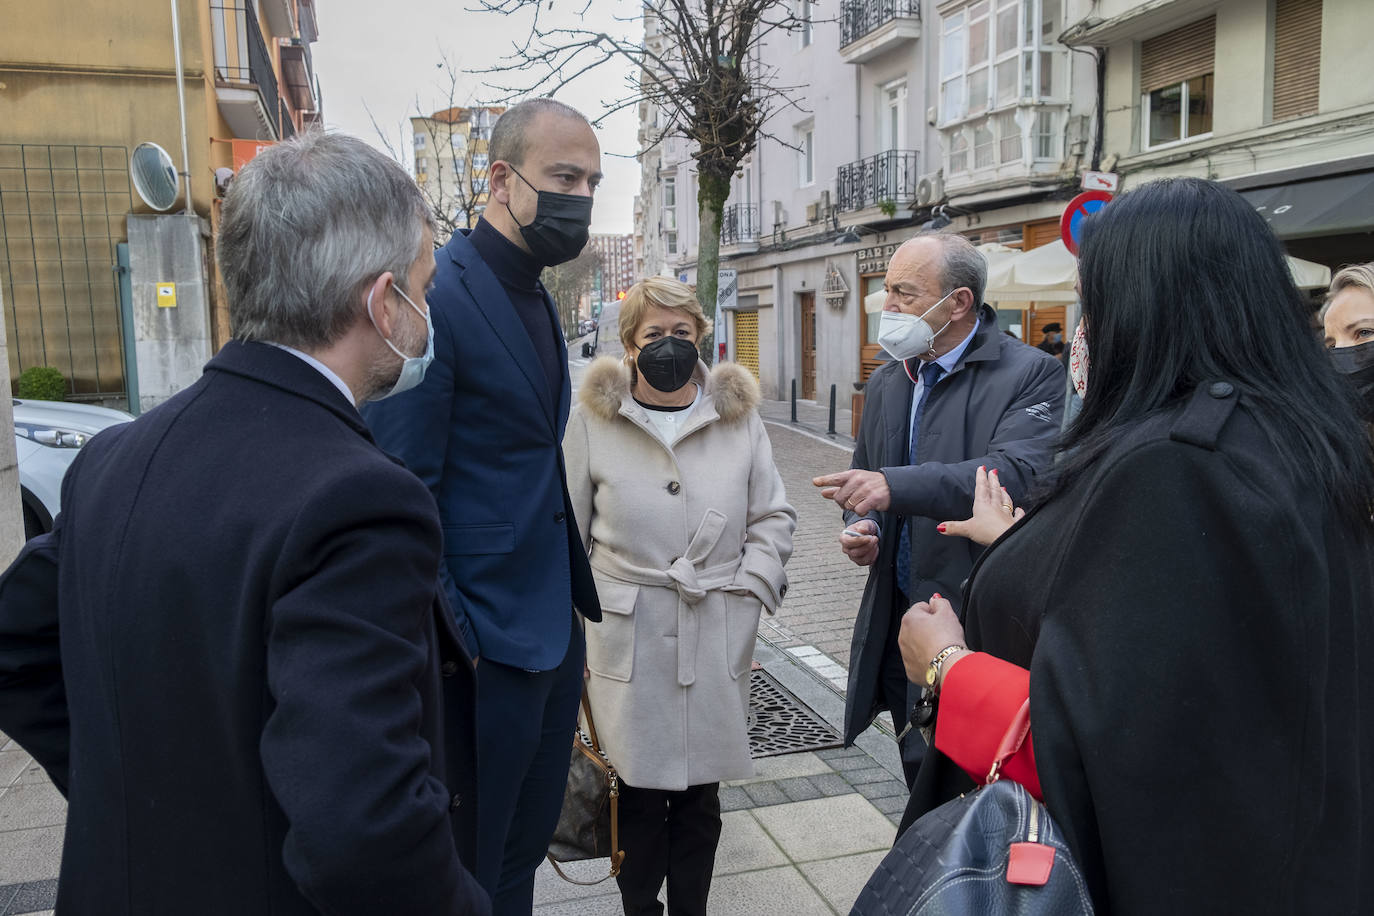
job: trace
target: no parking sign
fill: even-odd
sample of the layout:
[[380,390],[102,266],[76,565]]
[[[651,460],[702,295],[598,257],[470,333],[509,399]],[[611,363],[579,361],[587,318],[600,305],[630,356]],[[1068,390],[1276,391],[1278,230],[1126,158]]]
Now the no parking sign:
[[1109,191],[1092,190],[1082,192],[1073,198],[1066,207],[1061,217],[1061,237],[1067,249],[1076,256],[1084,218],[1098,211],[1112,199],[1113,195]]

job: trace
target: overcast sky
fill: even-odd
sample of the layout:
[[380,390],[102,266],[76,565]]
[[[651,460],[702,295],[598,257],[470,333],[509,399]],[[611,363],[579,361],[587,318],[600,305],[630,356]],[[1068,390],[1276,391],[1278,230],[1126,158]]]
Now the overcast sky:
[[[319,0],[316,5],[320,37],[312,47],[313,61],[320,80],[326,126],[358,136],[382,149],[383,145],[369,119],[369,109],[398,147],[405,129],[404,155],[411,155],[408,118],[416,114],[417,95],[425,115],[447,106],[448,80],[438,65],[445,52],[460,70],[484,70],[498,63],[516,38],[528,34],[528,20],[464,10],[474,0]],[[591,231],[622,234],[632,232],[633,198],[639,187],[639,165],[635,159],[637,122],[633,108],[614,115],[598,130],[605,178],[597,194]],[[623,91],[625,72],[606,66],[555,95],[595,119]],[[642,35],[634,24],[614,21],[627,8],[616,0],[592,0],[592,8],[580,21],[589,26],[624,35]],[[461,74],[457,105],[494,102],[496,93],[482,87],[483,75]],[[554,3],[555,15],[573,16],[582,7],[560,0]]]

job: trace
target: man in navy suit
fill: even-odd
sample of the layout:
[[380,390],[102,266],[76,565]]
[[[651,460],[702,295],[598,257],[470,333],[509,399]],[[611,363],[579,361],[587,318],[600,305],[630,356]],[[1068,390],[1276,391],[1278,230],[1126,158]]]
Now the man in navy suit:
[[370,407],[363,413],[380,443],[414,470],[436,496],[443,525],[445,584],[471,654],[480,656],[478,708],[481,849],[477,874],[499,914],[530,914],[534,879],[560,813],[582,684],[584,640],[574,609],[596,622],[601,612],[568,495],[561,445],[571,400],[566,348],[553,302],[538,278],[542,269],[576,257],[587,242],[594,190],[601,179],[599,145],[587,121],[576,110],[547,98],[518,103],[499,118],[489,140],[489,204],[474,230],[458,233],[437,253],[438,273],[429,299],[435,332],[435,360],[423,383],[412,392]]
[[433,275],[432,222],[413,182],[391,161],[356,139],[312,132],[268,149],[239,173],[226,199],[217,247],[233,335],[195,384],[132,423],[112,428],[85,444],[63,482],[63,510],[50,534],[31,541],[0,581],[0,727],[34,756],[69,802],[57,906],[63,913],[120,916],[279,914],[486,914],[490,900],[468,869],[476,848],[475,674],[438,581],[442,542],[438,512],[426,488],[375,445],[355,405],[418,381],[429,347],[423,294]]

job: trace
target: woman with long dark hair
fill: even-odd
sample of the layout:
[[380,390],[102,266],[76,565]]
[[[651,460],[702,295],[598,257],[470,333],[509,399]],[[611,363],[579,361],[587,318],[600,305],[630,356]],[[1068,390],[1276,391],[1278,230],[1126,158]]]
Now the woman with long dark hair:
[[1282,250],[1263,220],[1238,194],[1201,179],[1173,179],[1147,184],[1115,200],[1085,224],[1079,266],[1084,324],[1083,408],[1066,435],[1064,459],[1031,510],[987,550],[969,578],[962,625],[942,598],[915,605],[903,620],[902,649],[909,677],[933,682],[939,703],[934,742],[913,792],[908,821],[971,787],[970,774],[985,774],[1012,713],[1030,696],[1031,743],[1002,770],[1043,798],[1082,866],[1097,909],[1114,913],[1207,912],[1367,912],[1374,908],[1374,481],[1374,458],[1348,389],[1330,365],[1286,268]]

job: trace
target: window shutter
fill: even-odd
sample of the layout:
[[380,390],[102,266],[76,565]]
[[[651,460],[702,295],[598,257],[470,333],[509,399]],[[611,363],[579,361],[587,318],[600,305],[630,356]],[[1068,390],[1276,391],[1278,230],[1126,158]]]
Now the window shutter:
[[1321,42],[1322,0],[1277,0],[1275,8],[1275,43],[1273,105],[1273,120],[1277,121],[1317,113],[1318,106]]
[[1215,20],[1212,16],[1147,40],[1141,43],[1140,69],[1141,91],[1145,93],[1178,83],[1183,80],[1212,73],[1214,69]]

